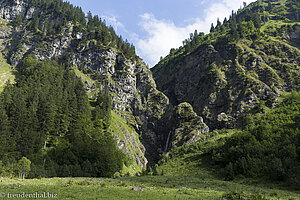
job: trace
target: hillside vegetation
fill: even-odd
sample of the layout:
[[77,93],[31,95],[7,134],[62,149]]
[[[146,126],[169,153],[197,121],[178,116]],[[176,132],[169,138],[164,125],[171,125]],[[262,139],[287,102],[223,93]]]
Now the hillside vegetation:
[[187,40],[183,41],[183,46],[177,49],[171,49],[170,54],[163,59],[152,69],[158,88],[168,96],[173,106],[179,106],[185,102],[190,103],[198,115],[203,117],[204,121],[209,127],[211,132],[202,134],[198,142],[192,145],[186,144],[181,147],[173,146],[168,154],[164,155],[158,166],[155,167],[155,173],[167,175],[199,176],[216,177],[225,180],[240,180],[252,178],[262,182],[272,182],[281,181],[288,185],[299,187],[300,179],[300,170],[299,166],[300,152],[299,108],[300,104],[299,88],[300,84],[300,56],[299,43],[300,39],[299,2],[292,0],[259,0],[231,14],[230,18],[211,26],[210,34],[193,32]]
[[76,77],[73,71],[65,68],[54,61],[38,61],[31,57],[29,57],[22,62],[19,66],[15,84],[6,86],[0,97],[0,131],[1,139],[0,152],[1,174],[5,176],[14,176],[24,172],[19,168],[23,165],[21,161],[24,158],[28,159],[31,166],[24,176],[36,177],[100,176],[111,176],[116,172],[121,170],[126,157],[117,147],[108,128],[111,120],[111,100],[108,92],[99,92],[92,112],[82,81]]
[[174,148],[162,159],[156,169],[158,174],[171,175],[217,177],[226,180],[242,179],[246,177],[261,180],[268,182],[284,181],[292,186],[300,187],[300,170],[299,166],[300,156],[300,133],[299,129],[300,103],[300,92],[287,95],[282,103],[270,111],[265,105],[260,105],[254,108],[259,110],[257,114],[251,114],[246,116],[243,129],[219,130],[215,130],[207,135],[203,135],[200,141],[192,145],[184,147]]
[[274,1],[264,0],[259,0],[231,14],[230,19],[225,19],[223,23],[218,20],[217,25],[213,25],[209,34],[195,32],[191,34],[190,38],[184,41],[182,47],[170,50],[170,54],[160,61],[152,70],[158,88],[170,98],[171,103],[175,106],[183,102],[187,102],[191,104],[198,115],[203,116],[205,123],[212,129],[239,127],[238,120],[244,113],[255,106],[262,100],[270,107],[277,103],[282,91],[299,91],[300,82],[299,77],[300,67],[299,33],[300,29],[299,16],[299,2],[292,0],[286,1],[278,0]]
[[4,59],[1,53],[0,54],[0,93],[2,92],[4,87],[7,82],[13,83],[14,81],[14,76],[12,68],[9,64],[8,65],[5,59]]

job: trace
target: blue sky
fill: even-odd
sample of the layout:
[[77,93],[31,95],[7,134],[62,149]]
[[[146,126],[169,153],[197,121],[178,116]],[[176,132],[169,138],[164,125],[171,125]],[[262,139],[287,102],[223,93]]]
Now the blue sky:
[[108,25],[112,25],[115,29],[118,35],[121,35],[135,45],[137,53],[150,67],[154,66],[159,60],[161,56],[166,56],[171,48],[176,48],[182,45],[182,41],[189,37],[189,33],[194,32],[195,28],[200,32],[208,33],[211,23],[215,24],[218,16],[222,22],[224,17],[228,17],[232,10],[237,10],[245,2],[248,4],[255,0],[166,0],[67,0],[74,5],[82,7],[84,12],[91,11],[93,15],[97,15],[106,21]]

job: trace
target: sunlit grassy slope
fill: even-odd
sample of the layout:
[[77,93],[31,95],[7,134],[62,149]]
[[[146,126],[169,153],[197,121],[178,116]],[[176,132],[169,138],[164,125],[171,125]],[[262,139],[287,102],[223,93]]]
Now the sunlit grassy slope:
[[0,54],[0,92],[2,92],[5,85],[9,80],[11,84],[12,83],[14,82],[14,76],[12,68],[9,64],[7,64],[5,57],[4,59],[1,53]]

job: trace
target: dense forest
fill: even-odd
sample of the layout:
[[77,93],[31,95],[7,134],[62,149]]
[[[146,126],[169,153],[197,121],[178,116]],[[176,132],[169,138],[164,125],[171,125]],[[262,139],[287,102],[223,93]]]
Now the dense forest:
[[111,103],[109,93],[105,91],[99,93],[97,100],[94,104],[95,108],[92,112],[82,81],[69,69],[64,66],[60,65],[55,61],[38,61],[32,57],[27,57],[18,67],[19,70],[16,77],[16,82],[13,86],[8,83],[0,97],[0,133],[1,137],[0,154],[0,174],[7,176],[12,176],[18,173],[18,161],[25,157],[31,161],[31,169],[29,177],[77,176],[111,176],[122,168],[125,155],[117,148],[116,143],[108,131],[110,121]]

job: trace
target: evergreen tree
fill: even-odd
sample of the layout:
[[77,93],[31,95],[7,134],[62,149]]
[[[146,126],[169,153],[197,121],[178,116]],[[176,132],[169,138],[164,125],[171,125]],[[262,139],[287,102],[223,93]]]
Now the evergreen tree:
[[210,32],[211,33],[215,31],[215,27],[214,27],[213,23],[211,23],[211,27]]
[[223,25],[226,25],[227,23],[227,18],[225,16],[223,23]]
[[110,123],[111,114],[112,102],[111,97],[109,93],[109,91],[107,87],[104,88],[104,89],[99,92],[97,98],[96,103],[96,107],[94,113],[94,120],[96,124],[96,126],[107,128],[109,127]]
[[10,131],[10,127],[9,120],[6,114],[6,112],[4,108],[2,103],[0,101],[0,139],[1,137],[0,144],[0,160],[6,160],[11,157],[15,156],[14,154],[13,156],[15,149],[15,144],[12,136]]
[[12,23],[14,27],[20,26],[22,23],[23,19],[21,14],[18,14],[15,18]]
[[255,15],[254,13],[253,20],[254,26],[258,29],[262,28],[261,27],[261,22],[260,15],[256,13]]
[[235,40],[239,38],[239,33],[238,35],[236,20],[235,18],[232,18],[230,22],[230,31],[231,39]]
[[222,24],[221,23],[218,17],[217,19],[217,27],[219,27],[220,28]]
[[31,30],[35,32],[37,32],[39,29],[40,18],[36,15],[35,14],[31,22]]

